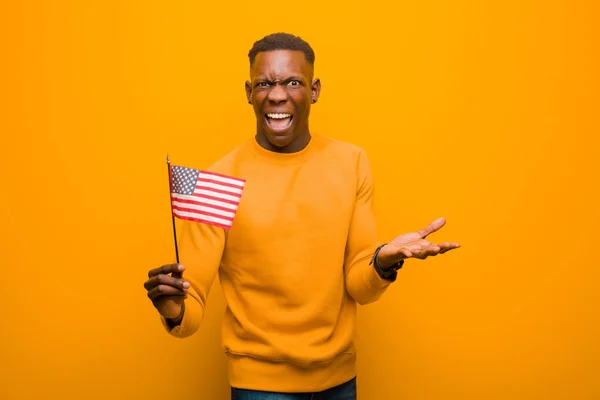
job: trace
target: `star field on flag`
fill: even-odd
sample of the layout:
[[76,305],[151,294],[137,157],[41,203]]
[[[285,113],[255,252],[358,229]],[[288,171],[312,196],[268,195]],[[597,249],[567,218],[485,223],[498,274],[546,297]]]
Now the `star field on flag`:
[[238,207],[245,184],[245,180],[224,175],[180,166],[171,166],[171,188],[172,208],[174,216],[180,219],[190,220],[220,227],[230,229]]

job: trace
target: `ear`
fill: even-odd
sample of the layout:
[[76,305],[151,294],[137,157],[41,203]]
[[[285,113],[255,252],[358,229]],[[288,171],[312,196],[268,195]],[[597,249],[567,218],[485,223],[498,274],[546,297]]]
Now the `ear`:
[[246,80],[245,84],[245,88],[247,100],[249,104],[252,104],[252,87],[250,82]]
[[311,103],[316,103],[320,95],[321,87],[321,83],[319,78],[315,78],[317,79],[314,79],[311,85]]

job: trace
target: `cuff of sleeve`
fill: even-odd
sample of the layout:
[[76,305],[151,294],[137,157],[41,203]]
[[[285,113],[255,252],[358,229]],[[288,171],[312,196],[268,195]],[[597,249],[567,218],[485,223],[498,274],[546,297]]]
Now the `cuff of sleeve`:
[[384,279],[380,277],[373,265],[367,265],[366,269],[363,273],[364,280],[368,287],[372,289],[377,291],[386,289],[392,282],[391,280]]
[[174,327],[169,324],[165,318],[161,316],[161,320],[163,325],[169,334],[179,338],[184,338],[190,336],[198,330],[202,316],[202,308],[198,300],[193,296],[189,296],[186,300],[184,314],[181,323]]

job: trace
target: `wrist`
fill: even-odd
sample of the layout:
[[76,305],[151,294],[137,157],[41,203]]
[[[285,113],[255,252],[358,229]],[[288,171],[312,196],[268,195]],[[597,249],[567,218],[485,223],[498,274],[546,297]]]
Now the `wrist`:
[[[373,256],[369,264],[374,264],[374,267],[378,275],[383,279],[391,281],[395,281],[397,276],[397,271],[404,265],[404,260],[389,262],[390,258],[387,258],[389,265],[385,268],[382,267],[380,257],[381,250],[387,245],[383,244],[378,247],[375,251]],[[384,257],[389,257],[384,254]]]
[[394,267],[402,261],[398,256],[389,252],[388,249],[389,249],[387,245],[382,245],[380,250],[377,254],[377,260],[381,268],[385,270]]

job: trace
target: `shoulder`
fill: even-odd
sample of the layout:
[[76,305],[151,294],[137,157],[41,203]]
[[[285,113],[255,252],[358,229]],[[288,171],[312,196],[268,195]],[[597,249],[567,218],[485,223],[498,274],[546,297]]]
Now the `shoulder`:
[[208,172],[212,172],[226,175],[235,176],[238,170],[239,166],[248,156],[248,142],[246,141],[234,148],[224,155],[215,161],[206,169]]
[[350,163],[354,166],[358,168],[358,165],[364,163],[368,164],[368,158],[365,150],[361,147],[355,144],[325,136],[318,136],[318,139],[321,143],[321,147],[328,157],[334,158],[346,163]]
[[322,143],[323,148],[335,154],[356,156],[361,153],[364,153],[364,149],[355,144],[326,136],[319,135],[317,137]]

